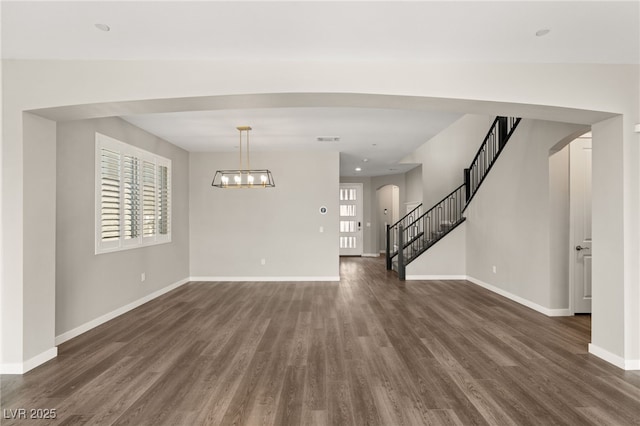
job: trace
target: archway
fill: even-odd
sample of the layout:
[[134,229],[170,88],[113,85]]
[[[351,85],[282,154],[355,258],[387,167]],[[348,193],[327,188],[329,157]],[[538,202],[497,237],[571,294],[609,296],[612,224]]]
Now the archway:
[[376,212],[377,222],[379,225],[377,232],[378,244],[379,250],[383,250],[386,245],[386,231],[387,225],[391,225],[397,222],[401,218],[400,209],[400,189],[397,185],[389,184],[381,187],[376,190]]

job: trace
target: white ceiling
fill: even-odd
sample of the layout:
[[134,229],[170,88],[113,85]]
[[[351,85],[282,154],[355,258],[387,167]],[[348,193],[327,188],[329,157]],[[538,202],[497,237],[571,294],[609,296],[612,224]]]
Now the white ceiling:
[[[406,59],[432,61],[487,62],[638,63],[639,54],[638,43],[639,2],[585,1],[522,1],[472,2],[442,1],[312,2],[179,1],[139,2],[85,1],[57,2],[2,1],[2,58],[104,59],[204,59],[371,60]],[[111,32],[100,32],[93,26],[98,23],[110,25]],[[552,30],[546,37],[535,37],[535,32],[544,28]]]
[[[370,176],[399,173],[416,166],[396,163],[459,118],[460,114],[397,109],[359,108],[326,108],[308,107],[304,108],[281,108],[225,110],[136,115],[122,117],[127,121],[190,151],[233,151],[238,149],[239,133],[235,127],[242,125],[250,125],[250,151],[288,151],[307,150],[340,152],[341,172],[343,176],[363,175]],[[340,137],[338,142],[318,142],[317,137]],[[360,167],[362,171],[356,172],[355,167]]]
[[[126,2],[94,1],[54,2],[2,1],[2,59],[103,59],[310,60],[314,61],[413,60],[432,62],[617,63],[640,63],[640,7],[638,2],[471,1],[343,2],[198,1]],[[390,174],[409,168],[396,162],[457,119],[460,115],[429,111],[371,108],[274,108],[150,114],[122,117],[134,124],[191,151],[230,151],[237,145],[237,125],[252,125],[252,150],[328,149],[341,151],[341,173],[353,176],[355,166],[363,167],[362,175]],[[316,136],[341,136],[341,142],[319,144]],[[93,26],[98,23],[110,25],[112,31],[102,32]],[[535,31],[546,28],[552,30],[545,37],[535,37]]]

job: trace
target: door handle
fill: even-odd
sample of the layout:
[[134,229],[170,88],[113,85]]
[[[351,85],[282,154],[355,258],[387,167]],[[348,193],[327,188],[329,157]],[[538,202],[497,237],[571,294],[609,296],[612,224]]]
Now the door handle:
[[590,250],[590,248],[588,247],[583,247],[579,245],[578,245],[575,247],[576,251],[586,250]]

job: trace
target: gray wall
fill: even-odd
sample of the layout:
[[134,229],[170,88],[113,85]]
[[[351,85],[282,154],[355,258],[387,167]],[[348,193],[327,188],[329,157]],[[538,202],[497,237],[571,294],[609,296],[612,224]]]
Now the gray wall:
[[[188,152],[143,131],[118,118],[107,118],[58,123],[57,136],[56,283],[56,335],[62,334],[189,276]],[[106,135],[165,157],[172,160],[172,243],[94,255],[94,245],[95,174],[94,167],[95,136],[96,131]],[[143,271],[146,275],[145,283],[140,281]]]
[[[629,263],[638,268],[638,257],[629,256],[628,251],[624,257],[619,255],[615,249],[628,244],[624,237],[635,234],[627,230],[626,235],[621,225],[629,212],[617,207],[617,203],[625,198],[624,176],[633,170],[637,172],[639,167],[637,162],[626,168],[605,166],[630,156],[631,150],[610,142],[622,138],[622,117],[615,117],[592,126],[592,151],[593,161],[592,168],[592,281],[593,285],[592,304],[592,318],[606,318],[606,321],[592,321],[592,342],[598,342],[600,348],[615,348],[614,354],[632,350],[636,352],[628,358],[640,361],[640,329],[632,333],[627,330],[628,335],[625,339],[624,325],[627,321],[632,324],[640,324],[640,289],[636,288],[635,292],[610,284],[624,280],[624,264]],[[638,215],[632,217],[634,223],[638,224]],[[636,133],[635,150],[639,141]],[[634,318],[626,321],[625,316]],[[611,309],[618,305],[620,309]],[[603,218],[609,218],[607,223]]]
[[[563,247],[551,249],[554,216],[550,208],[549,179],[549,150],[561,141],[568,142],[589,128],[584,126],[542,121],[523,120],[466,211],[466,253],[467,275],[544,307],[552,309],[566,309],[568,305],[566,294],[568,290],[566,278],[563,271],[552,270],[550,263],[550,254]],[[551,290],[552,285],[563,284],[562,288]],[[494,265],[497,269],[496,273],[491,272]],[[563,276],[554,276],[559,273]]]
[[556,301],[557,307],[569,307],[569,293],[570,245],[570,230],[569,185],[570,181],[569,170],[569,145],[565,145],[561,150],[551,150],[549,158],[549,180],[550,244],[549,248],[551,299]]
[[56,240],[55,215],[41,214],[56,204],[56,162],[51,160],[56,157],[56,143],[41,144],[42,140],[55,137],[56,123],[31,114],[25,113],[23,117],[24,123],[24,150],[25,154],[24,171],[24,218],[25,222],[24,233],[24,278],[23,298],[30,303],[24,303],[24,318],[25,338],[23,348],[25,359],[29,359],[48,350],[54,346],[55,304],[55,287],[51,285],[42,286],[42,283],[49,283],[56,270],[56,256],[54,251]]
[[466,252],[465,248],[466,244],[466,223],[463,223],[438,242],[427,251],[409,264],[406,269],[406,275],[407,279],[463,279],[466,277]]
[[[423,198],[423,192],[422,169],[422,163],[417,166],[406,173],[406,195],[405,193],[406,202],[409,203],[416,202],[421,203]],[[401,206],[401,211],[403,210]]]
[[[235,168],[238,160],[236,153],[191,153],[189,185],[190,197],[190,232],[191,250],[190,269],[192,277],[252,277],[256,278],[301,277],[335,278],[339,276],[338,220],[339,158],[338,152],[253,152],[251,158],[252,168],[268,168],[273,173],[276,187],[267,189],[226,190],[212,187],[211,183],[215,170]],[[325,205],[329,212],[322,216],[318,209]],[[261,265],[261,259],[265,259],[265,265]]]
[[423,195],[422,200],[426,209],[431,207],[464,182],[463,169],[469,166],[481,144],[495,117],[491,116],[467,114],[437,135],[426,142],[413,153],[402,160],[406,163],[422,163],[422,183]]

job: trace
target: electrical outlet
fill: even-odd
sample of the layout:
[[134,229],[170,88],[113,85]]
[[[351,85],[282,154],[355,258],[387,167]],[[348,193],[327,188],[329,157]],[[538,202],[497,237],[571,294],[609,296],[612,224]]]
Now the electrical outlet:
[[324,232],[324,227],[322,226],[319,227],[319,232],[322,233]]
[[140,277],[141,282],[144,282],[146,279],[146,275],[143,271],[143,273],[141,273],[141,279]]
[[266,260],[267,259],[263,258],[261,260],[261,265],[266,265]]
[[492,270],[495,275],[497,272],[497,267],[494,265],[493,264]]

